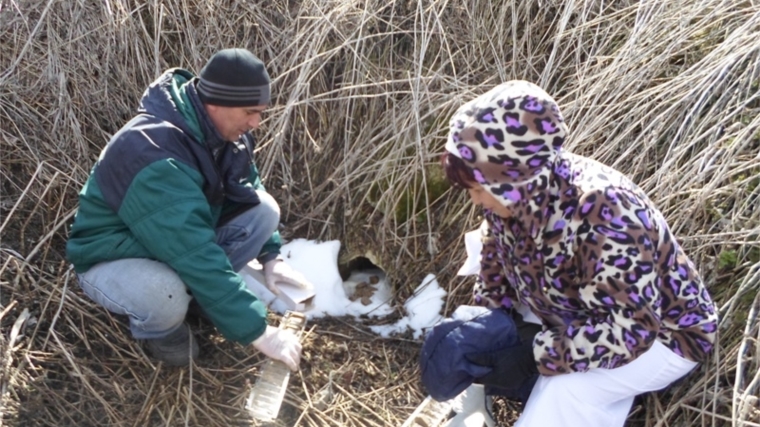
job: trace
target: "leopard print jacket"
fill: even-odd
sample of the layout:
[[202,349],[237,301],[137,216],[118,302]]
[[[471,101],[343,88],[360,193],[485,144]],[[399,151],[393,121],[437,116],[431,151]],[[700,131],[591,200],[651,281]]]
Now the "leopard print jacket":
[[470,165],[477,181],[512,212],[511,218],[502,218],[486,210],[483,226],[484,243],[481,255],[481,273],[473,294],[476,304],[511,307],[516,303],[525,304],[544,322],[544,331],[536,335],[533,344],[535,360],[542,376],[623,366],[646,352],[657,339],[679,355],[693,361],[704,361],[714,344],[718,320],[715,307],[697,271],[672,234],[664,218],[641,189],[622,174],[590,159],[564,152],[561,148],[568,132],[555,101],[541,89],[529,82],[513,81],[497,87],[459,109],[453,117],[447,149]]

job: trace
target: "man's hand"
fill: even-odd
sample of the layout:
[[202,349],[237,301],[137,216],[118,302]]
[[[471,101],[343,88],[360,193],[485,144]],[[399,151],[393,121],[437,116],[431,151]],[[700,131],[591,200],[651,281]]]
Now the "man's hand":
[[302,347],[295,334],[288,330],[284,330],[268,325],[263,335],[253,341],[253,346],[270,358],[281,361],[286,364],[291,371],[296,371],[300,362],[300,358]]
[[280,258],[276,258],[265,263],[263,267],[267,288],[276,295],[280,295],[280,292],[276,285],[277,282],[291,284],[298,287],[305,288],[310,287],[311,285],[302,274],[294,270]]

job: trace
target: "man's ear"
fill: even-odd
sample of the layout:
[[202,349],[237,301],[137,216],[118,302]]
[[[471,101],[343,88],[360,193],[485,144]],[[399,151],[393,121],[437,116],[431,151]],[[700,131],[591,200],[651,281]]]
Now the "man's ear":
[[204,104],[204,106],[208,115],[212,122],[216,127],[217,123],[217,117],[221,115],[220,111],[221,107],[216,105],[208,104]]

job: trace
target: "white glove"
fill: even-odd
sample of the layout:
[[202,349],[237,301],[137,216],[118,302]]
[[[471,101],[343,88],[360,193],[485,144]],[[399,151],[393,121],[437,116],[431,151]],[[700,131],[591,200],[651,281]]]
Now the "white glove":
[[303,288],[311,287],[311,285],[302,274],[294,270],[280,258],[276,258],[265,263],[263,267],[267,288],[276,295],[280,295],[280,292],[276,285],[277,282],[291,284],[298,287]]
[[294,333],[288,330],[284,330],[271,326],[267,326],[265,332],[252,343],[255,348],[270,358],[281,361],[286,364],[291,371],[296,371],[300,362],[300,357],[302,346]]

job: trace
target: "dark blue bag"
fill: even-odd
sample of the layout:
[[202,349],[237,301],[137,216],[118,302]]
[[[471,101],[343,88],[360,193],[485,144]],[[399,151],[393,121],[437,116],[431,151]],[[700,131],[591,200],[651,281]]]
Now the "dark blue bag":
[[[482,307],[464,306],[458,308],[453,318],[447,318],[429,330],[425,337],[420,357],[420,361],[423,385],[431,397],[438,401],[445,401],[456,397],[476,380],[490,372],[491,368],[473,364],[464,357],[465,354],[498,350],[518,345],[520,340],[515,322],[508,312],[501,309],[492,310]],[[525,402],[537,378],[532,378],[516,390],[509,390],[486,387],[485,393],[489,395],[499,395]]]

